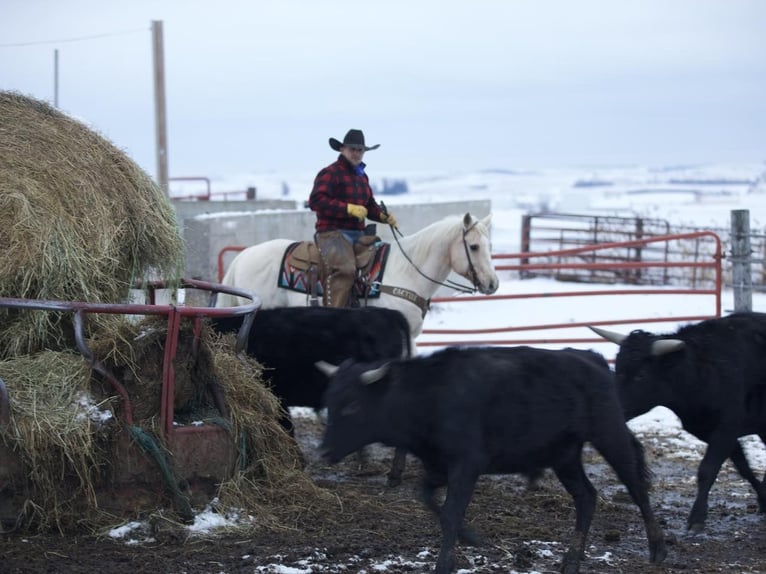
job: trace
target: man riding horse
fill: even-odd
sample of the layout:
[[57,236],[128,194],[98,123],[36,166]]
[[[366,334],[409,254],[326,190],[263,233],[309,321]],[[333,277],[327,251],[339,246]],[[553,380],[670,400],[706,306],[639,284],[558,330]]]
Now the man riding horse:
[[342,142],[334,138],[329,139],[330,148],[341,153],[336,161],[318,172],[307,204],[316,213],[315,240],[321,255],[323,270],[323,306],[348,307],[356,272],[354,245],[364,233],[366,218],[397,227],[396,219],[376,202],[365,169],[366,165],[362,160],[365,152],[379,148],[379,144],[367,148],[362,130],[350,129]]

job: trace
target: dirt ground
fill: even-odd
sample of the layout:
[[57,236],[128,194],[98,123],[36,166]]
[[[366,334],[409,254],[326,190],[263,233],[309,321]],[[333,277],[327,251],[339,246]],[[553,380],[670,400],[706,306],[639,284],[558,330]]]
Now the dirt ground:
[[[150,540],[139,544],[89,536],[26,536],[10,533],[0,534],[0,573],[108,573],[197,574],[266,573],[300,574],[317,572],[392,573],[428,572],[434,567],[440,535],[437,523],[419,506],[416,491],[421,472],[418,461],[409,458],[402,486],[387,488],[385,474],[391,453],[388,448],[373,447],[363,471],[354,457],[332,468],[315,457],[322,426],[311,415],[296,418],[297,432],[308,461],[307,471],[319,485],[337,495],[338,505],[331,527],[318,521],[290,530],[247,536],[155,532]],[[587,557],[581,566],[581,573],[766,573],[766,518],[757,513],[754,495],[727,463],[711,493],[709,517],[704,535],[687,535],[684,525],[695,494],[695,472],[698,461],[676,456],[673,437],[639,434],[656,477],[651,501],[665,529],[669,555],[662,565],[650,565],[643,524],[638,511],[601,457],[586,450],[587,472],[601,495],[588,540]],[[483,477],[478,485],[465,519],[483,538],[482,546],[457,545],[458,571],[464,573],[557,573],[565,542],[573,529],[574,516],[571,500],[549,471],[538,488],[530,491],[521,476]],[[370,504],[353,504],[362,499]]]

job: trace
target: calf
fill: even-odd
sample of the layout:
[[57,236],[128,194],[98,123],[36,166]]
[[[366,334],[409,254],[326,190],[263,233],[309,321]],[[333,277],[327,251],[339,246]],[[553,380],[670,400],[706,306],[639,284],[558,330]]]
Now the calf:
[[[589,441],[611,465],[641,511],[648,536],[651,562],[661,562],[666,554],[663,532],[653,516],[648,494],[649,480],[641,445],[630,432],[623,419],[610,370],[588,355],[567,350],[555,351],[527,347],[505,348],[449,348],[426,357],[385,362],[361,363],[346,362],[339,367],[323,364],[317,366],[332,378],[326,397],[329,418],[322,445],[325,456],[334,463],[365,445],[376,441],[407,450],[422,461],[425,471],[422,487],[422,500],[441,520],[442,540],[435,572],[445,574],[454,568],[454,546],[458,537],[467,542],[476,541],[472,532],[461,525],[478,476],[490,473],[526,473],[550,467],[573,498],[576,512],[575,533],[563,560],[562,572],[576,574],[596,504],[596,490],[586,476],[581,459],[584,442]],[[441,509],[435,501],[435,490],[446,485],[446,499]]]
[[[311,407],[317,410],[323,407],[322,399],[328,384],[327,378],[314,367],[317,360],[338,363],[348,359],[363,361],[409,357],[412,351],[409,325],[403,314],[398,311],[380,307],[348,308],[313,307],[284,307],[256,311],[247,341],[246,353],[267,368],[264,374],[272,391],[280,402],[285,414],[281,422],[286,430],[293,436],[293,426],[288,407],[297,406]],[[244,315],[230,317],[211,317],[210,324],[218,333],[238,332],[243,323]],[[405,451],[397,451],[388,478],[390,486],[400,483],[405,460]]]
[[591,326],[597,334],[620,345],[615,366],[618,393],[628,420],[661,405],[673,411],[679,418],[684,429],[708,445],[697,472],[697,495],[688,519],[687,528],[695,532],[703,531],[707,513],[709,492],[725,459],[730,458],[740,475],[750,483],[756,492],[760,512],[766,511],[766,487],[754,474],[737,439],[743,435],[756,434],[766,442],[766,313],[737,313],[725,317],[712,319],[685,326],[671,334],[658,335],[638,330],[627,336]]

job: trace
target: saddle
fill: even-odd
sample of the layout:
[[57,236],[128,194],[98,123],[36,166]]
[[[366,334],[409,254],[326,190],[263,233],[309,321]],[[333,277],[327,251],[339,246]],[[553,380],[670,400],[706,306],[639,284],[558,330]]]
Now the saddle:
[[[322,265],[319,250],[314,241],[301,241],[293,243],[287,247],[283,259],[278,280],[278,286],[300,292],[309,294],[311,305],[318,305],[318,299],[323,293],[323,284],[326,278],[324,266]],[[352,295],[358,299],[379,297],[379,287],[376,283],[382,276],[389,250],[391,244],[383,243],[377,235],[364,235],[354,243],[356,274]]]
[[[318,247],[314,241],[303,241],[298,243],[286,256],[286,263],[298,270],[305,271],[309,271],[313,268],[319,268],[321,260]],[[376,244],[381,242],[380,237],[364,235],[353,245],[355,256],[357,273],[366,274],[371,266],[375,253],[377,249]]]

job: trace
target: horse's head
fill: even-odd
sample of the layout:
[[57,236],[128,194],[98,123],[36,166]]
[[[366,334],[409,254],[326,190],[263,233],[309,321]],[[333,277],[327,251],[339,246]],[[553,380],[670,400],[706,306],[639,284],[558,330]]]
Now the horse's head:
[[462,233],[459,238],[450,245],[450,260],[452,270],[469,281],[483,294],[493,294],[499,286],[499,280],[494,270],[492,262],[489,229],[491,214],[480,220],[472,217],[470,213],[466,213],[462,221],[463,227]]

